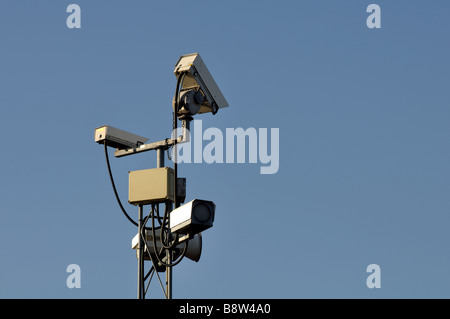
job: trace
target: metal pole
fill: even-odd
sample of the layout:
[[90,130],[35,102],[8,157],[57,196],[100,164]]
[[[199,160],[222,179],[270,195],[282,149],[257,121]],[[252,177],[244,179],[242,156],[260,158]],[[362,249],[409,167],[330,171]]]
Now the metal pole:
[[[172,267],[166,267],[166,289],[167,299],[172,299]],[[166,250],[167,262],[170,263],[172,262],[171,253],[169,249]]]
[[[168,299],[172,299],[172,267],[166,267],[166,298]],[[158,147],[157,152],[157,168],[165,167],[164,166],[165,154],[165,150]],[[172,262],[171,257],[171,253],[169,249],[166,250],[167,263],[169,264]],[[169,216],[167,220],[167,222],[170,226],[170,213]],[[171,211],[171,207],[167,207],[168,210]],[[171,204],[167,203],[165,204],[171,206]]]
[[[173,208],[175,209],[179,206],[177,198],[177,177],[178,173],[177,162],[177,143],[176,138],[173,147],[174,172],[173,188],[174,204]],[[172,299],[172,271],[171,267],[166,267],[166,274],[167,280],[166,278],[167,299]],[[174,113],[174,128],[175,134],[177,133],[178,123],[177,119],[178,103],[176,109]],[[172,262],[172,258],[170,250],[167,250],[166,253],[167,260],[169,264]],[[168,221],[170,226],[170,213],[169,215]],[[178,95],[176,98],[178,99]]]
[[144,245],[141,234],[143,218],[143,205],[139,205],[138,227],[139,240],[138,243],[138,299],[144,299],[144,258],[143,253],[144,249]]
[[[173,272],[172,267],[166,267],[166,289],[167,299],[172,299],[172,282]],[[167,263],[170,264],[172,263],[172,256],[171,251],[172,250],[168,249],[166,251]],[[172,204],[167,203],[168,206],[169,204],[168,210],[172,212]],[[168,219],[168,223],[170,226],[170,215],[169,213]]]
[[[178,170],[177,151],[177,139],[175,139],[175,143],[173,147],[174,151],[174,156],[173,154],[174,162],[174,204],[173,209],[179,208],[180,204],[177,197]],[[190,119],[184,119],[182,127],[182,137],[183,135],[182,142],[190,142]],[[166,275],[168,278],[166,286],[168,299],[172,299],[172,267],[166,267]],[[169,264],[172,263],[172,252],[169,250],[166,251],[166,256]],[[174,115],[175,132],[177,132],[178,123],[176,118]],[[169,213],[168,222],[170,226],[170,215]],[[170,211],[172,211],[172,207],[170,207]]]
[[157,151],[157,168],[161,168],[165,166],[165,162],[164,164],[165,156],[164,158],[165,153],[164,149],[158,148]]

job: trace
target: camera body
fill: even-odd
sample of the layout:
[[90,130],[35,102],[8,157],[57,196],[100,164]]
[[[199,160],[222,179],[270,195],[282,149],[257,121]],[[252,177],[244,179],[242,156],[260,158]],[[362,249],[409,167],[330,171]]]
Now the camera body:
[[148,140],[147,138],[131,133],[124,131],[108,125],[104,125],[95,129],[95,141],[99,144],[103,144],[106,142],[108,146],[113,147],[117,149],[126,149],[139,147],[140,145],[145,144]]
[[173,210],[170,214],[170,229],[172,233],[195,235],[213,226],[215,214],[215,204],[211,201],[210,201],[196,199]]

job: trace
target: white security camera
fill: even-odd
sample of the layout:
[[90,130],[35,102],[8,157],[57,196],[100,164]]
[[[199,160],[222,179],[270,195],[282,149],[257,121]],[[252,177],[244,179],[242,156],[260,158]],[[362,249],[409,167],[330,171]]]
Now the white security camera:
[[213,226],[215,211],[215,204],[211,201],[209,201],[196,199],[177,208],[170,213],[170,229],[172,233],[185,234],[193,235],[205,230]]
[[[184,76],[181,86],[178,115],[184,115],[182,114],[192,115],[210,112],[216,113],[218,109],[228,107],[228,103],[208,70],[202,59],[198,53],[194,53],[192,54],[184,55],[180,57],[175,66],[174,72],[177,78]],[[174,97],[174,106],[178,97]]]
[[106,145],[117,149],[125,149],[134,148],[138,147],[148,141],[148,139],[107,125],[99,127],[95,129],[95,142],[103,145],[106,141]]

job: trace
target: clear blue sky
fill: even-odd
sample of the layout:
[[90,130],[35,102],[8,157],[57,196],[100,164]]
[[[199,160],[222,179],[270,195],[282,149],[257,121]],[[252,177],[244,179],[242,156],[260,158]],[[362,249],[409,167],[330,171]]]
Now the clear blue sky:
[[[171,101],[175,89],[174,64],[180,55],[199,51],[231,106],[215,115],[200,115],[204,128],[280,128],[280,168],[276,175],[259,175],[259,164],[182,164],[178,172],[188,179],[188,198],[212,199],[217,205],[215,226],[204,234],[203,256],[198,264],[186,259],[174,269],[174,298],[385,298],[450,297],[450,146],[450,43],[450,3],[446,0],[424,1],[345,0],[297,1],[99,1],[24,0],[0,2],[0,135],[2,139],[0,155],[0,298],[136,298],[137,262],[130,243],[137,230],[121,214],[110,186],[102,147],[93,142],[94,128],[107,123],[158,141],[171,135]],[[128,194],[128,171],[156,167],[156,153],[147,153],[119,159],[111,157],[111,162],[121,198],[126,201]],[[73,2],[82,8],[82,29],[68,29],[66,7]],[[66,266],[77,263],[81,268],[81,289],[66,288]],[[377,263],[381,268],[381,289],[366,288],[366,266]],[[382,29],[370,29],[366,26],[368,4],[380,4]],[[152,285],[152,297],[163,297],[155,279]],[[137,208],[126,204],[128,211],[136,219]]]

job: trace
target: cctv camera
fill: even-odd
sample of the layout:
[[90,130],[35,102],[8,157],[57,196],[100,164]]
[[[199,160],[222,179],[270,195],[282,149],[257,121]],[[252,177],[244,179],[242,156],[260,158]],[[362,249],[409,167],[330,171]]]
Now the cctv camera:
[[[145,230],[146,246],[144,243],[144,260],[151,260],[155,261],[156,267],[157,272],[164,272],[166,269],[162,264],[158,262],[154,245],[152,231],[150,230]],[[200,259],[202,250],[202,237],[200,233],[194,235],[191,239],[188,239],[187,248],[184,254],[185,257],[197,263]],[[183,242],[176,245],[173,250],[173,258],[176,259],[180,257],[183,251],[186,244],[187,243]],[[155,240],[158,253],[162,251],[162,246],[160,240],[160,232],[158,229],[155,233]],[[135,249],[138,258],[138,252],[139,234],[135,234],[137,235],[132,239],[132,249]],[[162,261],[167,261],[164,257]]]
[[211,201],[210,201],[196,199],[177,208],[170,213],[170,229],[172,233],[185,234],[193,235],[205,230],[213,226],[213,224],[215,213],[215,204]]
[[[228,104],[206,66],[198,53],[194,53],[192,54],[184,55],[180,57],[175,66],[174,72],[177,78],[184,75],[184,77],[181,85],[179,110],[178,116],[179,115],[187,114],[192,115],[210,112],[216,113],[218,109],[228,107]],[[174,97],[174,102],[177,97]],[[181,98],[183,96],[184,102]]]
[[113,147],[119,149],[124,149],[135,148],[143,144],[148,141],[148,139],[125,131],[115,128],[111,126],[106,125],[96,128],[95,133],[95,142],[102,144],[106,143],[108,146]]

